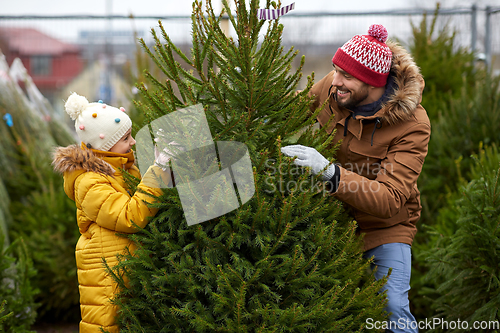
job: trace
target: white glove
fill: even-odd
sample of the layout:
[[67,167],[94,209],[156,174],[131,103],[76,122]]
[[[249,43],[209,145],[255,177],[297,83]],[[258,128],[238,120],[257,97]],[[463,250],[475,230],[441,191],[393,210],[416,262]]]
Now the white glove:
[[170,157],[164,152],[159,152],[157,146],[155,146],[155,158],[154,165],[161,167],[163,170],[164,171],[165,171],[167,166],[170,159]]
[[321,173],[320,178],[325,181],[330,180],[335,174],[335,165],[331,164],[329,166],[330,162],[314,148],[301,145],[292,145],[290,146],[282,147],[281,150],[282,153],[290,157],[298,156],[294,161],[295,164],[301,166],[310,167],[314,175],[318,174],[329,164],[328,168]]
[[[170,160],[174,155],[174,154],[169,147],[170,146],[180,146],[175,142],[173,141],[169,143],[167,147],[166,147],[161,151],[158,150],[158,146],[155,145],[155,160],[154,164],[160,167],[165,171],[168,166],[168,163]],[[183,151],[183,149],[179,147],[177,147],[173,149],[177,149]],[[154,140],[157,142],[160,140],[156,139]]]

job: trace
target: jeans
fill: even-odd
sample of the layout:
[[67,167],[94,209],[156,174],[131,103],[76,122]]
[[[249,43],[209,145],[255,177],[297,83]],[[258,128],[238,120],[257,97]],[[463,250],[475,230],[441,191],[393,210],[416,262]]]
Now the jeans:
[[403,332],[418,332],[417,322],[410,311],[409,305],[408,292],[410,289],[411,263],[411,245],[400,243],[388,243],[369,250],[364,253],[364,258],[369,258],[374,257],[372,268],[378,267],[374,277],[378,280],[388,275],[389,268],[393,268],[387,282],[382,291],[387,290],[387,296],[388,302],[385,310],[390,313],[386,332],[392,332],[396,333]]

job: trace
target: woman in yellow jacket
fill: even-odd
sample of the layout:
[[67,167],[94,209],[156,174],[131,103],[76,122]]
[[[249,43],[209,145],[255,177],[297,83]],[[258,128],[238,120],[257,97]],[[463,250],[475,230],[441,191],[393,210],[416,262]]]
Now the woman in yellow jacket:
[[161,195],[162,180],[168,182],[167,173],[157,166],[150,166],[134,194],[129,190],[123,176],[123,170],[140,179],[141,175],[134,163],[134,155],[131,147],[136,143],[131,134],[132,122],[122,108],[118,109],[102,103],[89,103],[86,98],[73,93],[68,99],[65,105],[66,111],[75,121],[75,128],[82,144],[56,148],[53,163],[55,171],[63,173],[65,193],[77,204],[77,222],[81,235],[76,246],[76,260],[78,272],[81,312],[80,332],[101,332],[101,328],[110,332],[119,332],[115,319],[118,308],[110,302],[118,287],[104,267],[104,259],[112,268],[117,262],[117,255],[123,252],[126,247],[132,250],[132,242],[116,233],[133,233],[137,231],[134,223],[144,228],[150,217],[156,214],[156,210],[147,205],[153,202],[154,196]]

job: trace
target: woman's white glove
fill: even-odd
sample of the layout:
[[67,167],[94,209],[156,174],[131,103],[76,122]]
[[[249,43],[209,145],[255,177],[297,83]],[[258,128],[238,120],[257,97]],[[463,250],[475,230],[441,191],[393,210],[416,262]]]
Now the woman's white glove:
[[[282,147],[281,150],[282,153],[290,157],[298,156],[293,162],[297,165],[306,167],[310,167],[314,175],[321,173],[320,177],[322,180],[327,181],[331,179],[335,174],[335,165],[331,164],[327,159],[314,148],[301,145],[292,145],[290,146]],[[329,165],[327,169],[321,172],[327,165]]]

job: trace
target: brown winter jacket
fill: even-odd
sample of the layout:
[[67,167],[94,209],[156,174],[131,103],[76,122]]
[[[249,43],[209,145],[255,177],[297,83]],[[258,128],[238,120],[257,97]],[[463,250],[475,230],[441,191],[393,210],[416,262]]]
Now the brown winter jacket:
[[54,154],[53,166],[55,170],[64,174],[64,191],[77,205],[77,222],[81,235],[76,246],[76,260],[78,276],[82,319],[80,323],[80,332],[91,333],[101,332],[101,328],[112,333],[119,332],[115,319],[118,308],[110,302],[117,290],[117,284],[106,271],[103,260],[112,267],[118,262],[117,255],[123,253],[126,247],[133,251],[133,242],[117,233],[133,233],[138,231],[133,222],[141,227],[145,227],[150,217],[158,211],[147,204],[154,201],[153,195],[159,196],[162,192],[160,181],[168,183],[170,178],[168,174],[161,171],[159,167],[153,166],[146,172],[135,193],[131,193],[125,182],[122,169],[128,172],[135,177],[140,178],[141,174],[135,165],[133,152],[126,154],[99,151],[75,145],[57,148]]
[[[364,249],[368,250],[387,243],[401,242],[411,245],[417,230],[416,225],[421,213],[420,194],[416,184],[427,152],[431,129],[427,113],[420,104],[424,82],[419,70],[409,54],[400,46],[394,43],[387,42],[393,53],[391,70],[396,86],[393,93],[379,111],[370,116],[352,116],[353,112],[337,105],[332,95],[336,88],[332,87],[333,71],[313,86],[311,92],[316,98],[311,108],[313,112],[328,98],[328,102],[317,117],[320,126],[325,127],[328,133],[335,131],[334,143],[342,142],[335,155],[340,177],[337,188],[333,195],[344,203],[358,223],[358,233],[364,233]],[[332,122],[326,124],[333,115]]]

